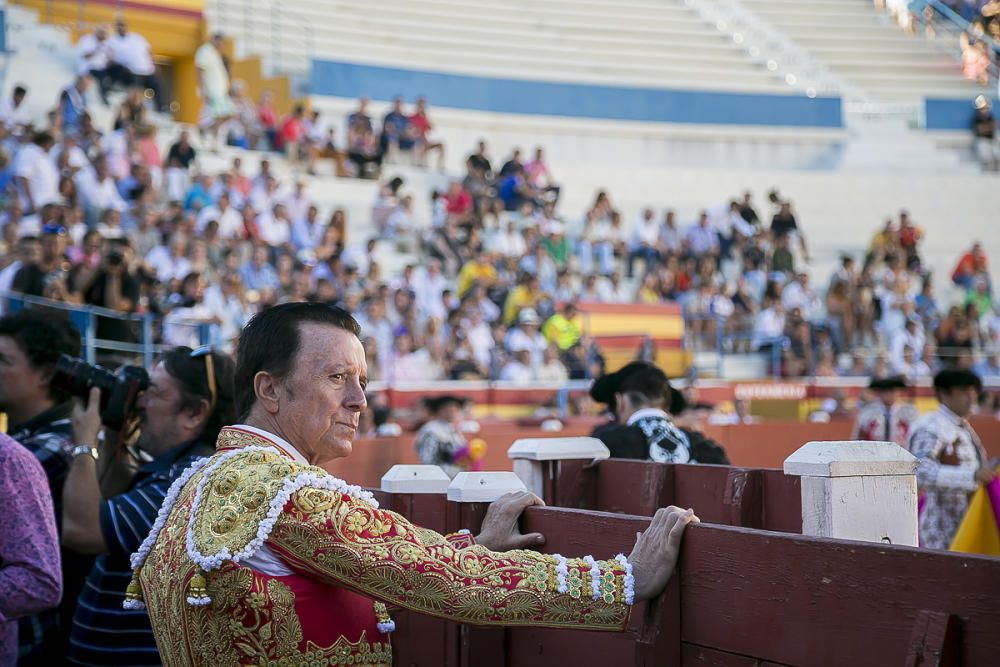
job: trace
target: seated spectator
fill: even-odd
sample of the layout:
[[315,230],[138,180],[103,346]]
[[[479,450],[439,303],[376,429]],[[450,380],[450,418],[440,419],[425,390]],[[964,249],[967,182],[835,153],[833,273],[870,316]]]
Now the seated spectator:
[[701,211],[698,222],[687,229],[685,236],[686,245],[691,255],[698,258],[706,256],[718,256],[720,251],[719,234],[712,228],[706,211]]
[[58,190],[59,175],[48,153],[55,144],[53,136],[47,132],[36,132],[33,136],[30,144],[24,145],[18,153],[13,165],[14,178],[22,209],[26,215],[37,214],[45,204],[55,203],[59,199]]
[[169,147],[167,158],[168,163],[173,162],[183,169],[188,170],[194,162],[197,154],[195,149],[190,142],[190,134],[188,130],[182,130],[176,142]]
[[643,259],[644,269],[647,273],[655,270],[661,257],[657,249],[659,238],[659,225],[654,218],[654,210],[648,207],[643,210],[642,215],[633,226],[629,243],[628,268],[628,278],[634,277],[634,259]]
[[273,290],[279,287],[278,275],[274,268],[269,261],[270,249],[265,243],[259,243],[254,246],[250,260],[241,267],[240,276],[244,286],[249,290]]
[[436,152],[438,156],[438,171],[444,171],[444,164],[445,156],[443,143],[429,137],[433,127],[427,112],[427,104],[425,98],[419,96],[415,102],[415,110],[409,118],[409,124],[412,130],[412,134],[419,164],[426,166],[427,155],[432,152]]
[[974,242],[970,250],[961,256],[951,276],[953,283],[966,289],[971,289],[974,283],[975,277],[979,275],[989,275],[987,258],[984,250],[979,242]]
[[569,377],[566,367],[559,359],[558,348],[554,345],[549,345],[544,351],[541,365],[536,368],[535,375],[535,381],[542,383],[553,384],[561,384],[567,381]]
[[540,319],[536,311],[532,308],[524,308],[518,315],[515,326],[509,329],[505,338],[505,346],[511,353],[523,348],[529,352],[531,366],[536,367],[541,364],[544,350],[548,347],[548,343],[539,331]]
[[499,375],[500,380],[509,382],[519,385],[527,385],[532,383],[536,377],[531,366],[531,351],[525,346],[510,348],[511,357],[502,368]]
[[1000,377],[1000,356],[995,349],[987,354],[978,362],[974,365],[972,369],[974,373],[984,380],[988,378],[995,379]]
[[524,165],[525,179],[529,186],[539,193],[543,200],[553,203],[559,199],[560,187],[552,179],[551,173],[544,159],[544,150],[540,147],[536,147],[534,158]]
[[398,162],[400,154],[410,154],[414,147],[416,139],[410,125],[409,117],[403,112],[403,101],[400,96],[393,99],[393,105],[391,109],[383,118],[382,129],[380,139],[380,149],[390,162]]
[[28,110],[24,103],[27,93],[27,88],[19,84],[14,87],[9,98],[0,99],[0,123],[11,133],[20,134],[32,124]]
[[108,40],[107,27],[103,25],[96,25],[94,32],[82,35],[76,45],[77,75],[88,74],[97,81],[102,101],[107,105],[108,103],[107,94],[111,89],[113,82],[108,70],[111,60],[111,48]]
[[116,23],[116,34],[109,39],[109,46],[112,63],[109,67],[109,75],[113,81],[127,87],[134,86],[150,89],[159,112],[167,112],[169,104],[163,99],[160,83],[156,73],[149,43],[142,35],[128,31],[125,21],[120,19]]
[[771,349],[784,334],[785,328],[785,310],[780,300],[774,299],[760,311],[755,319],[751,343],[751,350],[756,351],[770,352]]
[[988,101],[985,96],[979,95],[975,101],[975,110],[972,117],[971,126],[974,142],[974,148],[978,159],[984,170],[993,171],[1000,169],[1000,141],[997,134],[997,123]]
[[305,137],[305,131],[303,123],[305,116],[305,108],[302,104],[298,104],[293,107],[292,112],[283,119],[277,132],[276,143],[273,148],[284,153],[292,163],[303,161],[306,157],[302,150]]
[[269,90],[264,90],[261,94],[260,99],[256,110],[262,133],[267,142],[267,147],[272,150],[276,150],[278,127],[278,119],[273,100],[273,92]]

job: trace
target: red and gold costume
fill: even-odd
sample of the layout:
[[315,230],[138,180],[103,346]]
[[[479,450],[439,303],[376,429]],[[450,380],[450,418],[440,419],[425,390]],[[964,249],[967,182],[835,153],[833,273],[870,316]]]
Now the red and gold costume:
[[169,492],[157,523],[133,561],[136,579],[129,588],[126,605],[147,606],[164,665],[211,665],[215,667],[246,664],[390,666],[391,653],[385,604],[476,625],[531,625],[621,631],[625,626],[632,595],[631,569],[623,555],[610,560],[573,559],[521,550],[496,553],[474,544],[468,535],[446,536],[415,526],[398,514],[380,509],[370,494],[290,457],[277,441],[250,430],[230,426],[220,434],[216,455],[190,467]]

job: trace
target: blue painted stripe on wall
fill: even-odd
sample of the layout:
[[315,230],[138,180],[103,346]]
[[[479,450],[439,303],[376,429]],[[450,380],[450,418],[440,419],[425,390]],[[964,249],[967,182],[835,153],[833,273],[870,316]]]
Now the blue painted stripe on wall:
[[376,100],[390,100],[397,95],[410,99],[423,94],[432,105],[447,107],[515,114],[534,114],[616,120],[733,125],[759,125],[836,128],[842,127],[841,100],[835,97],[810,98],[798,95],[776,95],[641,88],[507,79],[394,68],[315,59],[311,69],[311,94],[351,98],[364,95]]
[[[927,130],[954,130],[971,131],[971,122],[974,109],[974,98],[956,99],[940,99],[928,98],[924,100],[925,106],[925,122]],[[998,100],[992,100],[991,102],[994,113],[998,111]]]

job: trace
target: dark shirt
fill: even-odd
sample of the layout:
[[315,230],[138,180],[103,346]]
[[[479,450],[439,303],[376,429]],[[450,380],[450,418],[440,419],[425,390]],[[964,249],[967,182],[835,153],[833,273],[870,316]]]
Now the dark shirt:
[[[63,488],[71,460],[71,452],[74,445],[71,421],[72,403],[68,401],[51,408],[22,423],[12,426],[8,434],[30,451],[41,464],[46,474],[52,496],[56,524],[61,534]],[[61,548],[61,561],[63,580],[63,600],[58,608],[19,620],[19,655],[27,662],[40,664],[59,655],[73,611],[77,595],[93,559]]]
[[771,233],[777,238],[787,236],[793,232],[798,231],[797,222],[793,214],[783,215],[779,213],[773,217],[771,225]]
[[171,160],[176,160],[179,165],[184,169],[188,169],[195,159],[196,155],[195,149],[190,145],[184,147],[179,143],[175,143],[170,147],[167,158],[166,164],[170,166]]
[[681,436],[674,433],[667,434],[655,424],[644,424],[623,425],[611,423],[593,429],[592,436],[601,440],[609,448],[612,458],[651,460],[650,451],[651,443],[663,449],[667,458],[674,458],[679,462],[685,455],[678,448],[686,447],[690,463],[728,464],[729,460],[722,447],[698,431],[672,426]]
[[759,224],[759,218],[757,213],[753,207],[748,205],[741,205],[739,208],[739,212],[745,221],[752,224]]
[[[137,339],[129,321],[108,317],[98,316],[96,326],[96,338],[124,342],[133,342]],[[103,307],[108,307],[105,297],[108,275],[106,271],[102,270],[84,294],[84,301],[88,304]],[[140,294],[140,289],[138,281],[128,273],[121,273],[121,295],[132,303],[133,310],[138,302]]]
[[43,296],[45,291],[46,285],[49,281],[60,277],[63,270],[58,268],[52,271],[46,272],[41,266],[36,263],[31,263],[20,268],[15,275],[11,287],[12,291],[34,296]]
[[488,179],[492,178],[493,173],[492,166],[488,158],[478,153],[476,153],[469,155],[467,162],[471,167],[479,171]]
[[995,118],[991,112],[987,111],[984,114],[978,111],[973,114],[971,125],[974,137],[991,139],[995,138],[996,126]]
[[383,135],[390,139],[395,140],[401,149],[405,150],[411,148],[414,144],[414,140],[406,134],[409,127],[409,120],[407,116],[398,112],[391,111],[383,118]]
[[122,608],[125,591],[131,579],[130,557],[139,547],[150,531],[171,484],[194,460],[213,454],[213,449],[198,440],[180,445],[143,466],[127,491],[102,502],[99,512],[101,531],[109,552],[97,557],[79,597],[69,640],[68,661],[72,664],[95,665],[160,665],[160,659],[147,612],[143,610],[126,610]]

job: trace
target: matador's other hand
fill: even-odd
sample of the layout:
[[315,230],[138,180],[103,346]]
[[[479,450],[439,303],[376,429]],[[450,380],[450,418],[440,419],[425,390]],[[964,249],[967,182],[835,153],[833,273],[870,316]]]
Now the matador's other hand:
[[528,506],[544,506],[544,502],[535,495],[525,491],[504,494],[491,504],[484,519],[480,533],[475,539],[476,543],[492,551],[500,552],[515,549],[537,548],[544,544],[545,538],[539,533],[521,534],[518,523],[520,516]]
[[686,510],[673,506],[658,509],[647,529],[638,535],[636,544],[628,559],[633,569],[635,602],[638,602],[656,597],[663,591],[675,567],[679,554],[681,540],[685,528],[689,523],[700,521],[690,508]]

